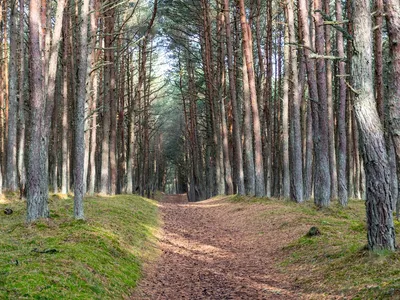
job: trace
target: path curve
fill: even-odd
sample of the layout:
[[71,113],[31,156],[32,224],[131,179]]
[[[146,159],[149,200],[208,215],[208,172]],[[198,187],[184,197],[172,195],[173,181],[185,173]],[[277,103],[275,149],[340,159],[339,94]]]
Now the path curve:
[[279,253],[284,245],[298,237],[296,230],[280,230],[278,234],[273,217],[269,223],[256,216],[262,215],[262,211],[271,208],[260,204],[238,204],[230,202],[223,198],[213,199],[195,203],[188,203],[186,195],[165,195],[160,206],[164,224],[160,240],[160,246],[162,253],[158,261],[152,263],[146,268],[145,277],[141,282],[132,299],[163,299],[167,300],[180,299],[299,299],[314,298],[301,293],[299,288],[288,279],[288,275],[280,273],[275,266],[279,257]]

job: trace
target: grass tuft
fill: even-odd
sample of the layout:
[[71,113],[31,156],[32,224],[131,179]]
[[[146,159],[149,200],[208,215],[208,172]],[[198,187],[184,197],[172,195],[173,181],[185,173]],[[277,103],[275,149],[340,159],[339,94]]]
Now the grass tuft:
[[129,296],[141,275],[142,262],[157,255],[153,245],[155,241],[155,233],[159,228],[156,202],[138,196],[124,195],[109,197],[90,197],[85,199],[85,208],[86,220],[75,221],[72,217],[73,200],[63,195],[51,195],[50,200],[50,213],[51,219],[39,221],[31,225],[25,225],[25,202],[12,195],[7,195],[7,200],[0,202],[0,213],[8,206],[15,211],[10,217],[2,214],[0,220],[0,299],[121,299]]

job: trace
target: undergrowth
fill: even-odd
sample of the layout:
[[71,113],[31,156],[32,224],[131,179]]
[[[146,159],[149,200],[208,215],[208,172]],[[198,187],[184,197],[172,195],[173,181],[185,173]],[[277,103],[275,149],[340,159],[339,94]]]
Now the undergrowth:
[[[85,199],[85,221],[76,221],[72,218],[73,202],[71,198],[55,194],[49,199],[50,219],[37,222],[29,226],[25,224],[26,205],[24,201],[18,200],[15,195],[7,195],[0,203],[0,299],[119,299],[129,297],[141,274],[142,261],[157,255],[153,245],[155,241],[154,235],[158,227],[157,206],[155,202],[138,196],[124,195],[109,197],[91,197]],[[15,211],[9,216],[2,213],[7,206]]]
[[[280,214],[292,214],[296,216],[289,222],[282,217],[282,223],[276,226],[294,228],[300,224],[306,224],[310,227],[317,226],[322,235],[311,237],[307,237],[305,232],[294,241],[282,250],[282,258],[279,264],[280,269],[291,276],[306,292],[317,292],[355,299],[400,299],[400,252],[381,251],[372,253],[367,250],[367,236],[365,202],[360,200],[351,200],[348,207],[344,208],[334,201],[330,208],[319,209],[313,205],[312,201],[301,204],[297,204],[291,201],[262,198],[252,198],[240,196],[234,196],[230,201],[245,203],[261,203],[265,205],[273,205],[273,209],[263,213],[262,217],[267,220],[269,216]],[[397,243],[400,243],[400,222],[395,221]]]

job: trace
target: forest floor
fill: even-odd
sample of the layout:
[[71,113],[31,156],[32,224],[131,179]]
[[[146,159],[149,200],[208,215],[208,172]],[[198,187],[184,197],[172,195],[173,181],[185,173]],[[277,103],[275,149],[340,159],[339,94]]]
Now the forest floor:
[[[381,253],[370,255],[364,247],[366,241],[364,201],[354,201],[345,209],[335,205],[325,210],[318,210],[310,203],[300,205],[282,200],[259,199],[242,197],[219,197],[196,203],[188,203],[185,195],[165,195],[160,204],[163,221],[163,230],[159,237],[159,247],[163,251],[157,261],[149,262],[145,268],[145,276],[131,298],[136,299],[312,299],[400,299],[400,254]],[[322,234],[316,237],[305,237],[311,226],[318,226]]]
[[[72,218],[73,199],[66,195],[51,195],[49,200],[50,218],[41,220],[31,225],[25,225],[26,202],[19,199],[17,195],[8,194],[0,196],[0,299],[125,299],[130,296],[142,272],[142,262],[158,256],[155,246],[155,234],[159,228],[157,202],[136,195],[96,196],[84,198],[86,221],[77,221]],[[5,208],[11,208],[14,212],[10,216],[2,213]]]

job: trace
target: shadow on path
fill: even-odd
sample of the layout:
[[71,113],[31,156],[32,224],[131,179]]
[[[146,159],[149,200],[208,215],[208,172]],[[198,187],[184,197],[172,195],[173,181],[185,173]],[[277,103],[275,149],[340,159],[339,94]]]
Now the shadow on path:
[[165,195],[160,204],[164,223],[163,230],[160,239],[161,256],[157,262],[152,262],[146,269],[146,274],[135,293],[133,299],[294,299],[325,299],[326,295],[310,294],[304,294],[292,281],[289,276],[278,271],[275,266],[280,257],[281,248],[300,236],[298,230],[277,228],[275,216],[267,221],[261,217],[263,211],[274,207],[256,204],[252,205],[240,204],[228,202],[225,198],[216,198],[196,203],[188,203],[186,195]]

